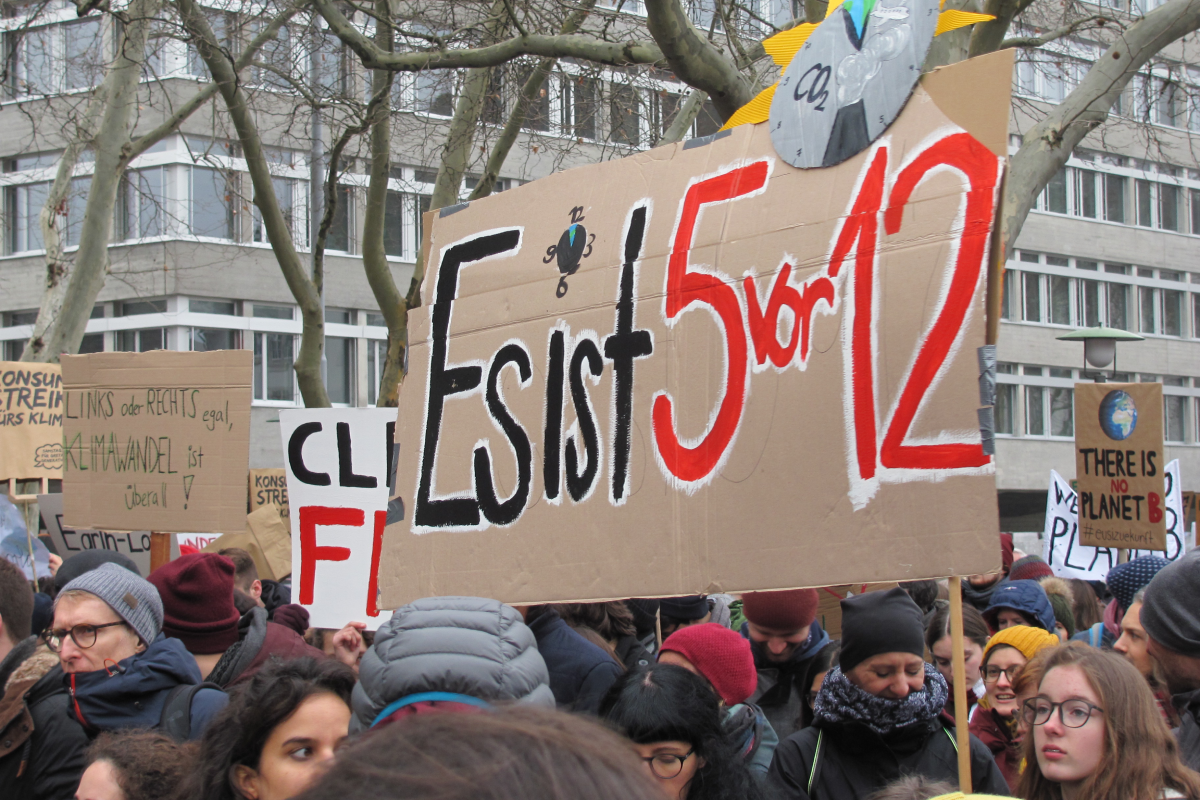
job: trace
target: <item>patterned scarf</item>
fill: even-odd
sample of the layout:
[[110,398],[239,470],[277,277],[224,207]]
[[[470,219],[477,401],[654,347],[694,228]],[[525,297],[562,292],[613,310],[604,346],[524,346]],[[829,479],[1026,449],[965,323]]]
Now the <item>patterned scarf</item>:
[[902,728],[928,722],[936,718],[945,706],[948,693],[947,683],[931,664],[925,663],[925,684],[922,690],[910,693],[901,701],[873,695],[856,686],[835,666],[827,675],[814,704],[814,713],[817,721],[834,724],[856,722],[865,725],[880,735],[886,735]]

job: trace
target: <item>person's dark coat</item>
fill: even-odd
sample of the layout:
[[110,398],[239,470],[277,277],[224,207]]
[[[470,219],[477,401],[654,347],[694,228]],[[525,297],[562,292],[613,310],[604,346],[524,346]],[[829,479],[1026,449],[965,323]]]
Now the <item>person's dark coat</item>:
[[0,687],[4,688],[0,702],[0,785],[5,800],[69,800],[73,797],[83,770],[85,753],[89,740],[83,729],[69,714],[70,697],[64,686],[58,657],[32,636],[19,643],[0,664]]
[[269,621],[267,610],[256,606],[242,617],[239,623],[239,641],[229,648],[206,679],[227,689],[247,681],[273,657],[283,660],[289,660],[302,657],[311,657],[320,660],[326,658],[326,654],[306,643],[298,633],[290,627]]
[[992,594],[988,607],[983,613],[984,619],[993,630],[998,630],[997,618],[1001,609],[1011,609],[1024,615],[1031,620],[1031,624],[1052,633],[1056,631],[1056,622],[1052,606],[1045,592],[1037,582],[1032,580],[1005,581],[998,586]]
[[1180,751],[1180,756],[1186,766],[1195,771],[1200,772],[1200,690],[1174,695],[1172,701],[1180,716],[1181,722],[1180,726],[1176,732]]
[[[201,676],[196,662],[181,641],[161,635],[144,651],[119,662],[115,668],[62,675],[62,683],[71,695],[70,714],[92,738],[101,732],[133,728],[151,728],[160,724],[167,697],[176,686],[200,684]],[[213,718],[228,702],[228,695],[217,689],[205,688],[196,692],[192,700],[190,714],[192,739],[197,739]]]
[[626,671],[634,671],[646,669],[655,663],[655,659],[653,655],[636,636],[629,635],[619,637],[614,648],[617,657],[623,664]]
[[553,610],[545,609],[533,619],[526,622],[537,640],[537,645],[549,672],[551,690],[560,709],[597,714],[602,699],[623,671],[622,667],[603,649],[578,634]]
[[994,756],[996,763],[1011,791],[1015,792],[1020,775],[1021,743],[1012,736],[1008,722],[994,711],[980,707],[971,718],[969,727],[970,733],[981,741]]
[[[820,722],[789,737],[777,747],[768,775],[768,788],[775,790],[773,797],[794,800],[862,800],[902,776],[916,774],[933,781],[945,781],[958,784],[957,754],[952,731],[935,720],[917,726],[907,727],[885,737],[858,722],[823,726]],[[1009,790],[990,752],[978,739],[970,737],[973,792],[1006,796]],[[818,740],[822,743],[815,775],[809,781]]]
[[[831,639],[818,622],[812,622],[809,638],[804,645],[798,648],[786,664],[779,664],[768,659],[762,644],[750,640],[758,677],[756,689],[747,701],[760,707],[777,735],[782,739],[811,724],[811,711],[805,698],[815,676],[814,666],[819,652],[831,643]],[[748,623],[743,623],[741,633],[748,639]]]

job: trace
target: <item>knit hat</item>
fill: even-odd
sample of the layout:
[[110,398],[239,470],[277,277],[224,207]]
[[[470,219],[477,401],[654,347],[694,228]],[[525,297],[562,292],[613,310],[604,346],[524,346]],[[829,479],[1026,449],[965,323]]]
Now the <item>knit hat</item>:
[[80,552],[66,559],[59,568],[55,576],[55,583],[58,591],[62,591],[66,585],[79,576],[106,563],[114,563],[128,570],[141,578],[141,574],[136,564],[128,555],[110,550],[96,549]]
[[990,653],[999,646],[1009,646],[1015,648],[1024,655],[1027,660],[1032,659],[1040,650],[1061,644],[1059,638],[1054,634],[1036,627],[1021,625],[1017,625],[1002,630],[993,635],[989,640],[983,654],[982,663],[987,663]]
[[235,569],[232,560],[214,553],[199,553],[180,557],[154,571],[148,579],[158,588],[163,600],[164,614],[163,631],[169,636],[180,639],[190,653],[197,654],[214,654],[223,652],[239,640],[238,624],[240,619],[233,598]]
[[710,613],[710,608],[708,604],[706,595],[696,595],[661,599],[659,607],[661,616],[673,620],[691,621],[700,619]]
[[1154,577],[1170,563],[1163,556],[1147,555],[1117,565],[1111,568],[1106,579],[1106,585],[1123,612],[1128,610],[1137,592],[1149,584]]
[[1008,576],[1010,580],[1037,580],[1043,577],[1053,576],[1053,571],[1048,564],[1039,557],[1030,555],[1018,560],[1013,563]]
[[801,630],[810,627],[815,619],[818,605],[818,592],[814,589],[796,589],[790,590],[747,593],[743,595],[742,613],[748,621],[758,626],[776,631]]
[[839,664],[844,674],[864,661],[881,653],[898,652],[911,653],[923,658],[925,653],[923,615],[920,609],[903,589],[895,588],[890,590],[866,593],[841,600],[842,620],[842,635]]
[[739,634],[717,623],[707,623],[682,628],[669,636],[662,645],[662,652],[675,651],[692,663],[698,672],[709,681],[726,705],[731,707],[743,703],[755,691],[757,684],[757,673],[749,641]]
[[1169,650],[1193,658],[1200,657],[1200,604],[1194,601],[1200,594],[1200,549],[1194,551],[1159,570],[1147,586],[1140,617],[1141,624],[1151,638]]
[[1074,635],[1076,630],[1076,624],[1073,607],[1073,596],[1070,588],[1064,579],[1054,576],[1043,578],[1039,581],[1051,604],[1056,622],[1062,625],[1066,632],[1068,639]]
[[66,584],[61,592],[82,591],[94,595],[111,607],[138,635],[141,640],[148,645],[154,641],[162,630],[164,618],[163,605],[158,592],[151,583],[117,564],[109,562],[88,571]]

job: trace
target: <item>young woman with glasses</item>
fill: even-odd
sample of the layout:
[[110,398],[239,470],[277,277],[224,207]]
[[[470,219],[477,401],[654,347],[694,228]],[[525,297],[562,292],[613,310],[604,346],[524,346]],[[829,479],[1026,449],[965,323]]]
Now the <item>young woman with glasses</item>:
[[628,673],[617,680],[601,705],[601,716],[633,742],[636,753],[665,796],[671,800],[724,800],[728,798],[759,800],[761,792],[738,753],[736,744],[726,733],[719,699],[703,678],[680,666],[658,664],[646,670]]
[[1200,776],[1186,768],[1179,759],[1177,744],[1158,710],[1151,690],[1133,665],[1120,656],[1073,641],[1048,654],[1038,694],[1025,702],[1021,712],[1032,733],[1024,743],[1026,768],[1020,779],[1018,795],[1027,800],[1162,800],[1167,797],[1200,800]]
[[984,651],[980,669],[985,689],[984,698],[970,718],[969,731],[989,748],[1010,789],[1015,789],[1020,773],[1020,737],[1018,732],[1019,706],[1016,686],[1021,670],[1039,651],[1059,645],[1060,641],[1057,636],[1039,628],[1018,625],[1004,629],[990,638]]

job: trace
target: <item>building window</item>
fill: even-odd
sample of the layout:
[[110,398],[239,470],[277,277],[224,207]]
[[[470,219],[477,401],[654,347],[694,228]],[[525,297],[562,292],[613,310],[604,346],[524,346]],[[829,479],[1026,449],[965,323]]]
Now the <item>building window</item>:
[[234,350],[241,349],[241,332],[236,330],[203,328],[191,328],[191,350],[201,352],[221,350]]
[[252,306],[252,314],[254,317],[275,319],[290,320],[294,320],[294,312],[292,307],[288,306],[278,306],[258,304],[257,303]]
[[145,299],[123,301],[114,305],[114,316],[125,317],[141,315],[166,313],[167,305],[165,298]]
[[354,340],[349,338],[335,337],[326,337],[325,344],[327,392],[331,403],[353,405],[354,369]]
[[196,313],[202,313],[235,316],[239,315],[238,303],[235,301],[204,299],[193,298],[189,300],[189,311]]
[[11,79],[14,96],[50,95],[96,86],[104,73],[103,33],[100,18],[95,17],[75,22],[44,26],[10,33],[10,48],[16,51]]
[[154,167],[127,171],[123,179],[122,208],[124,239],[135,239],[162,236],[168,233],[167,218],[166,167]]
[[1042,436],[1046,435],[1045,416],[1045,406],[1046,388],[1038,386],[1025,386],[1025,409],[1026,435],[1035,436]]
[[1016,386],[1011,384],[996,384],[996,400],[994,409],[995,421],[995,432],[1001,434],[1015,434],[1014,413]]
[[[297,246],[307,247],[308,234],[306,193],[308,182],[278,177],[272,177],[272,185],[276,199],[288,230]],[[269,243],[269,239],[262,219],[261,212],[256,204],[253,211],[252,237],[254,242]]]
[[611,88],[610,103],[610,119],[611,125],[610,140],[615,143],[636,146],[640,143],[640,126],[641,114],[638,93],[634,87],[614,84]]
[[1188,397],[1171,394],[1164,394],[1164,437],[1166,442],[1181,443],[1185,442],[1185,422]]
[[[405,207],[405,197],[403,193],[397,191],[387,190],[384,214],[385,214],[383,235],[385,255],[403,258]],[[420,222],[418,218],[417,223],[419,231]]]
[[233,183],[236,176],[221,170],[193,166],[190,170],[191,181],[189,226],[191,235],[229,240],[236,240],[234,198],[236,194]]
[[326,249],[341,252],[350,252],[350,236],[352,215],[353,191],[351,187],[338,186],[336,190],[337,200],[331,224],[326,235]]
[[1050,388],[1049,392],[1050,408],[1050,435],[1055,436],[1074,437],[1073,422],[1073,390],[1066,388]]
[[566,78],[565,84],[569,97],[563,100],[564,117],[569,109],[570,119],[564,119],[564,129],[577,138],[595,140],[597,136],[598,83],[593,79],[575,76]]
[[1171,290],[1158,290],[1162,301],[1162,334],[1169,336],[1183,336],[1183,292]]
[[126,352],[145,352],[165,349],[166,331],[161,328],[134,330],[117,331],[117,351]]
[[1024,309],[1023,320],[1030,322],[1042,322],[1041,314],[1042,276],[1036,273],[1025,272],[1022,276],[1024,284]]
[[414,77],[414,109],[418,112],[436,116],[449,117],[453,115],[454,107],[454,82],[455,72],[451,70],[431,70],[417,73]]
[[254,399],[259,400],[294,402],[295,395],[293,366],[295,337],[291,334],[283,334],[256,332],[254,336]]
[[[379,384],[385,364],[387,349],[387,340],[367,340],[367,378],[368,406],[376,406]],[[371,315],[368,315],[368,325],[372,324]],[[378,324],[383,324],[381,319]]]

